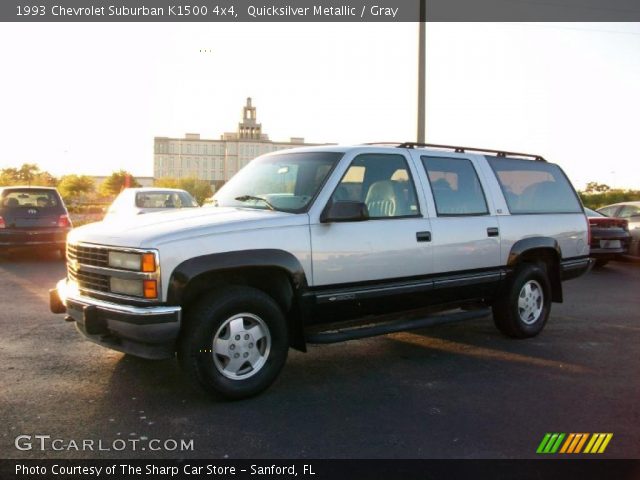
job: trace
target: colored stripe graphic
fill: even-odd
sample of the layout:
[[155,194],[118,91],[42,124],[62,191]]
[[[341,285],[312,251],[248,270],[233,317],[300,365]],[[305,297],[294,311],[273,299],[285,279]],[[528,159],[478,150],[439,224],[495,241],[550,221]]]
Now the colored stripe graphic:
[[559,453],[563,454],[566,453],[569,446],[573,441],[575,437],[576,434],[572,433],[567,437],[567,439],[563,445]]
[[[582,453],[589,454],[599,454],[604,453],[613,436],[613,433],[572,433],[568,434],[562,433],[546,433],[543,438],[536,451],[539,454],[553,454],[557,453],[564,454],[578,454]],[[586,447],[583,449],[586,442]]]
[[550,433],[546,433],[538,447],[536,451],[536,453],[543,453],[545,447],[547,443],[551,436],[551,434]]
[[580,453],[584,444],[589,436],[589,434],[588,433],[585,433],[581,434],[582,438],[581,439],[577,445],[575,449],[574,453]]
[[557,452],[565,436],[565,433],[546,433],[538,447],[536,451],[538,453],[549,454],[553,454]]
[[585,449],[584,453],[589,453],[594,454],[599,453],[603,453],[608,445],[613,435],[612,433],[594,433],[588,443]]

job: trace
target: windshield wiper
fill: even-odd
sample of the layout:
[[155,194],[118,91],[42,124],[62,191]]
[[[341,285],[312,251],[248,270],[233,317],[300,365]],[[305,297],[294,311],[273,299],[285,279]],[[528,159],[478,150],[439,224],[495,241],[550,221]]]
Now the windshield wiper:
[[266,198],[258,196],[247,195],[243,195],[241,196],[235,197],[235,200],[239,201],[244,202],[251,200],[260,201],[264,203],[270,210],[274,210],[275,211],[276,209]]

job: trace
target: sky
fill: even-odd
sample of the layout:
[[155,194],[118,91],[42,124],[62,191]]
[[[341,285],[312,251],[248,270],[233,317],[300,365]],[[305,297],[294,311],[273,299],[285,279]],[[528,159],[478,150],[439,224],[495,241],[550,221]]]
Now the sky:
[[[273,141],[303,136],[307,142],[349,143],[416,140],[418,23],[118,23],[4,23],[0,29],[0,141],[0,169],[32,162],[56,175],[71,174],[107,175],[120,168],[141,176],[153,175],[153,136],[183,137],[189,131],[211,139],[236,129],[246,97],[252,96],[258,120]],[[640,154],[635,142],[640,132],[640,23],[427,23],[426,138],[427,142],[500,149],[539,154],[563,167],[578,190],[591,180],[621,188],[640,188]]]

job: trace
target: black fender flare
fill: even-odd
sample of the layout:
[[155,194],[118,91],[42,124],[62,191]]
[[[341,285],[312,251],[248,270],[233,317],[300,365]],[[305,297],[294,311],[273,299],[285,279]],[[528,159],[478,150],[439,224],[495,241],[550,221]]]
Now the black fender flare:
[[557,261],[557,268],[553,271],[549,272],[549,279],[551,284],[552,294],[552,300],[555,302],[562,302],[563,298],[561,280],[561,268],[562,254],[561,249],[557,240],[551,237],[539,236],[523,238],[515,242],[510,251],[507,261],[507,267],[512,269],[530,252],[534,250],[544,250],[552,253]]
[[292,347],[302,351],[306,351],[306,345],[304,333],[304,327],[307,309],[302,294],[309,289],[305,272],[298,259],[292,254],[283,250],[273,249],[255,249],[251,250],[231,251],[204,255],[191,258],[179,264],[171,274],[168,289],[167,303],[173,305],[182,305],[186,302],[185,294],[191,281],[202,275],[220,273],[242,269],[261,268],[275,268],[284,272],[289,278],[293,292],[292,316],[287,318],[290,332],[290,343]]

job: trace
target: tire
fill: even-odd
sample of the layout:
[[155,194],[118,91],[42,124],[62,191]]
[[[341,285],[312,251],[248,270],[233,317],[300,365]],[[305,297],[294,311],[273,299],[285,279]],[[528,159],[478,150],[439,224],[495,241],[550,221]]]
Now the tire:
[[609,260],[597,259],[596,258],[595,265],[593,265],[597,268],[601,268],[608,264]]
[[536,336],[541,332],[546,324],[551,309],[551,294],[550,283],[545,269],[542,265],[526,263],[518,268],[505,290],[493,305],[493,314],[495,326],[505,335],[514,338],[527,338]]
[[289,345],[288,330],[285,318],[277,303],[268,295],[254,288],[235,286],[206,295],[197,302],[188,314],[186,327],[180,338],[178,348],[178,360],[190,383],[215,397],[221,396],[230,399],[239,399],[254,396],[269,387],[278,376],[287,358]]

